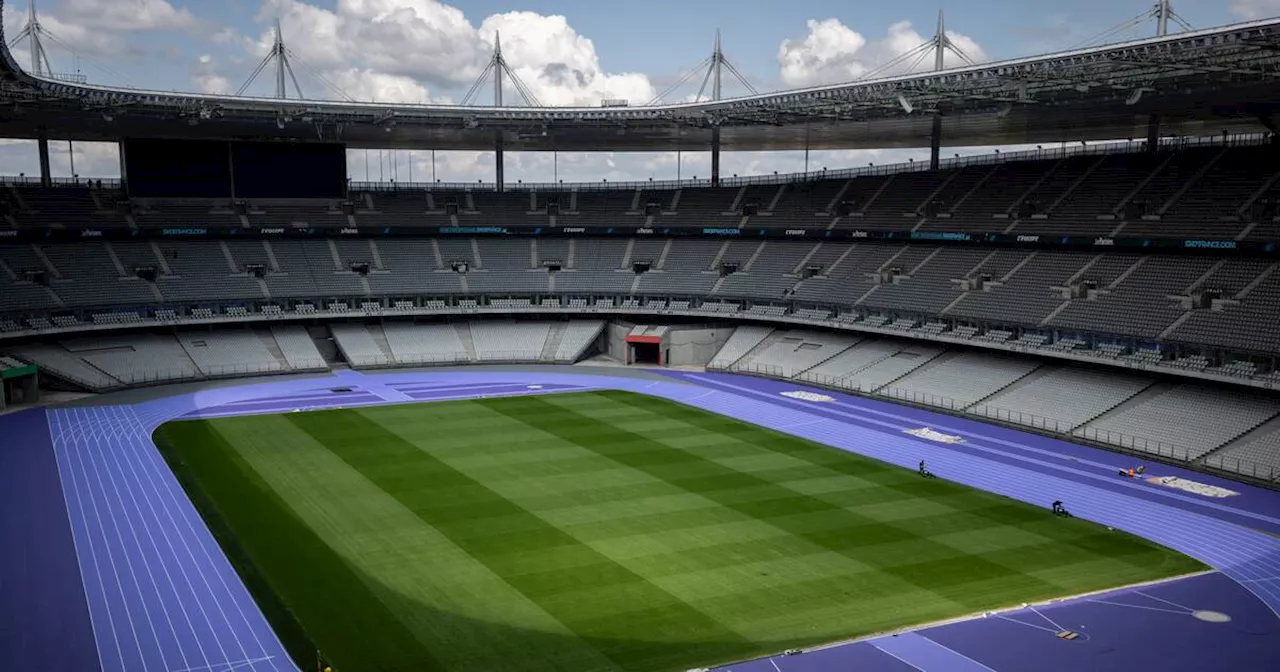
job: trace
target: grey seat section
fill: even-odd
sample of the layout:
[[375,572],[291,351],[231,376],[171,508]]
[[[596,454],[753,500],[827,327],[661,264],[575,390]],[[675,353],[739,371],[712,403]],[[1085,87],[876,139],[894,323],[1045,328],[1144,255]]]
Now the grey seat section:
[[[1175,457],[1194,459],[1249,431],[1280,412],[1280,403],[1272,399],[1190,384],[1175,386],[1164,393],[1131,406],[1120,408],[1076,430],[1075,434],[1099,441],[1150,452],[1175,451]],[[1133,437],[1143,437],[1136,442]]]
[[1154,381],[1147,377],[1097,369],[1066,367],[1059,367],[1028,383],[1003,392],[970,409],[971,412],[1008,421],[1043,426],[1046,420],[1054,422],[1059,430],[1071,429],[1113,408],[1147,388]]

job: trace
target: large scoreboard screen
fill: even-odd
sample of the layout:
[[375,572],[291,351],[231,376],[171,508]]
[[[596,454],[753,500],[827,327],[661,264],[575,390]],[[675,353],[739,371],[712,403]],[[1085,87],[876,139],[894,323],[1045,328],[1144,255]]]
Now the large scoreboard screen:
[[300,198],[339,199],[345,197],[347,178],[345,145],[325,143],[234,142],[183,140],[127,139],[123,143],[125,181],[130,195],[136,197],[187,198]]

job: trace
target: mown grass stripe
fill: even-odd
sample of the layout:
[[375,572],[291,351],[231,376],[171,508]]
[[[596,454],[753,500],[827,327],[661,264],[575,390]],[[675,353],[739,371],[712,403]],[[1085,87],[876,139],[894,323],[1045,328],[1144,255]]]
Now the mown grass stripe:
[[[733,469],[688,450],[668,447],[660,442],[591,417],[589,406],[597,400],[528,397],[479,402],[529,425],[700,494],[748,516],[764,520],[810,542],[874,566],[886,574],[975,610],[1008,604],[1012,591],[1046,598],[1063,593],[1063,586],[1037,578],[1027,572],[1056,568],[1109,556],[1131,560],[1155,550],[1135,539],[1119,535],[1097,534],[1089,524],[1073,539],[972,555],[931,539],[927,530],[913,529],[900,521],[886,522]],[[988,505],[971,507],[952,518],[954,525],[963,520],[976,531],[1001,523],[1012,524],[1047,519],[1049,514],[990,495]],[[723,418],[704,419],[705,412],[623,392],[601,392],[596,396],[670,418],[687,418],[691,427],[711,426],[724,431]],[[884,485],[928,498],[978,496],[971,489],[941,480],[916,479],[914,484],[888,482]],[[754,445],[802,456],[807,453],[798,439],[762,433],[758,439],[748,432],[727,431]],[[796,524],[794,515],[807,513],[824,520],[823,529],[816,530]],[[1011,589],[975,592],[967,589],[967,584],[1000,580]],[[725,494],[747,487],[768,501],[740,501]],[[860,465],[871,461],[848,456],[849,464]],[[887,548],[868,554],[870,546],[896,547],[897,553]],[[1055,521],[1065,526],[1077,521]],[[790,515],[776,515],[779,510],[789,511]],[[1042,546],[1055,551],[1041,553]]]
[[316,643],[323,643],[323,654],[341,670],[446,670],[439,660],[405,629],[397,615],[372,596],[354,569],[344,562],[314,531],[305,525],[207,420],[168,423],[156,431],[157,445],[189,492],[200,494],[193,499],[241,576],[295,660],[314,660]]
[[[547,611],[623,670],[660,670],[690,659],[721,660],[748,645],[739,635],[512,502],[380,425],[357,410],[335,411],[324,416],[292,415],[289,419],[414,512]],[[524,566],[508,564],[506,550],[553,548],[572,569],[530,574]],[[446,498],[433,495],[436,483],[448,488],[449,495],[488,501],[483,510],[469,515]],[[419,489],[423,483],[433,484],[433,488]],[[490,534],[477,534],[478,525]]]
[[[404,627],[396,636],[414,639],[448,669],[481,672],[673,670],[712,664],[972,612],[989,603],[1006,604],[1147,580],[1200,569],[1199,563],[1156,546],[1082,521],[1061,521],[1034,507],[942,481],[926,481],[903,469],[663,400],[622,393],[601,393],[416,404],[284,416],[238,428],[229,441],[248,452],[280,450],[255,466],[288,507],[306,512],[326,495],[350,507],[318,506],[330,520],[303,519],[321,532],[341,530],[342,557]],[[410,659],[382,668],[379,659],[343,663],[341,671],[434,669]],[[396,543],[409,530],[430,530],[448,552]],[[293,572],[314,560],[308,553],[274,569]],[[364,639],[363,629],[327,630],[331,638]],[[352,616],[317,614],[351,624],[363,605],[351,603]],[[323,595],[330,587],[317,583],[298,588]],[[236,515],[258,518],[260,511],[242,507]],[[216,477],[246,480],[230,470]],[[386,505],[370,507],[370,492]],[[213,423],[250,422],[238,417]]]
[[[381,600],[446,668],[495,670],[536,652],[511,636],[497,637],[493,623],[503,623],[511,632],[525,630],[560,635],[538,639],[560,646],[579,645],[571,657],[575,663],[593,658],[595,653],[560,624],[453,543],[281,415],[245,417],[213,425],[276,493],[290,505],[292,511],[358,572],[373,597]],[[448,568],[444,571],[420,572],[421,567]],[[485,642],[479,647],[458,646],[471,641]]]

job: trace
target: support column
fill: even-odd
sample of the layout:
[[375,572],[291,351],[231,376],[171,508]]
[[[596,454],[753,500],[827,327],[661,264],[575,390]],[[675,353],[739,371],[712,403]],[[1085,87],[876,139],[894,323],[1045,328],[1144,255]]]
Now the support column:
[[500,192],[504,191],[504,141],[500,131],[496,136],[495,145],[496,191]]
[[1146,152],[1153,153],[1157,151],[1159,147],[1159,135],[1160,127],[1158,115],[1153,114],[1149,116],[1147,134],[1147,139]]
[[129,194],[128,172],[126,168],[127,162],[124,142],[117,142],[119,170],[120,180],[121,186],[127,197]]
[[720,175],[720,131],[719,127],[715,127],[712,131],[711,160],[711,182],[712,186],[718,186]]
[[940,113],[935,112],[932,118],[932,126],[930,140],[930,170],[939,170],[942,132],[942,118]]
[[51,175],[48,139],[45,129],[43,127],[38,130],[38,149],[40,176],[40,183],[42,187],[51,187]]

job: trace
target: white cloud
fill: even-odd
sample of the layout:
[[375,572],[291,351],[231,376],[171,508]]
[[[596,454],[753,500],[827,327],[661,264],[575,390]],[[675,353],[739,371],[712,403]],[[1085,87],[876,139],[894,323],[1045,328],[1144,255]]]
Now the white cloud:
[[512,12],[487,17],[478,31],[486,47],[493,44],[500,35],[504,58],[541,105],[566,106],[594,106],[604,99],[623,99],[643,104],[657,95],[648,77],[640,73],[607,73],[602,70],[593,42],[575,31],[563,16],[544,16],[529,12]]
[[[509,183],[580,182],[619,182],[708,178],[710,174],[709,152],[602,152],[594,153],[572,152],[508,152],[505,156],[505,175]],[[353,180],[387,180],[427,182],[432,179],[432,151],[348,150],[348,171]],[[813,173],[859,167],[928,160],[928,149],[890,149],[878,150],[811,151],[807,167]],[[806,170],[804,152],[739,152],[722,154],[722,177],[797,173]],[[435,151],[435,177],[442,182],[492,182],[494,178],[494,156],[492,152]],[[113,143],[76,142],[75,149],[75,173],[86,178],[111,178],[120,176],[118,149]],[[0,140],[0,174],[38,176],[38,159],[34,140]],[[54,140],[50,145],[51,173],[56,177],[71,176],[67,142]],[[943,157],[990,154],[992,147],[944,148]],[[1003,148],[1010,152],[1034,146]],[[383,167],[379,172],[379,154]]]
[[[72,174],[72,155],[70,149],[74,148],[74,173],[84,178],[106,178],[119,176],[119,160],[118,147],[115,143],[69,142],[51,140],[49,144],[50,168],[51,176],[69,178]],[[31,177],[39,176],[39,164],[36,141],[9,139],[0,144],[0,174],[15,176],[21,174]]]
[[[110,65],[118,65],[121,60],[141,62],[143,57],[157,57],[138,35],[149,32],[181,30],[191,32],[209,24],[197,18],[186,9],[178,9],[166,0],[63,0],[56,4],[46,2],[37,7],[38,17],[44,32],[44,48],[52,70],[58,74],[86,74],[97,84],[134,85]],[[11,40],[26,26],[28,17],[25,3],[10,2],[4,5],[3,20],[5,33]],[[32,71],[29,37],[11,51],[21,67]],[[161,58],[172,59],[171,51],[177,51],[176,46],[161,50]]]
[[[133,56],[141,53],[115,32],[107,30],[95,30],[89,25],[67,20],[60,15],[42,11],[38,14],[40,23],[47,35],[45,49],[54,69],[60,71],[67,71],[67,64],[58,62],[66,57],[69,47],[73,46],[76,52],[88,56],[106,59]],[[4,31],[7,38],[12,41],[27,24],[27,13],[12,3],[6,3],[3,12]],[[14,57],[24,69],[29,69],[31,64],[29,44],[29,38],[25,38],[11,50]]]
[[[416,80],[407,76],[382,73],[367,69],[348,68],[337,72],[326,72],[326,78],[341,91],[355,100],[401,103],[447,102],[447,100],[435,100],[430,97],[428,89]],[[312,96],[320,92],[310,92]]]
[[220,74],[212,56],[208,54],[203,54],[198,57],[192,73],[192,80],[199,92],[211,94],[228,94],[233,92],[228,78]]
[[[835,18],[807,21],[808,33],[802,40],[783,40],[777,55],[783,81],[788,85],[797,87],[846,82],[877,72],[881,75],[900,74],[918,62],[914,56],[903,59],[892,67],[879,70],[899,56],[909,53],[930,39],[920,34],[908,20],[892,24],[883,38],[872,41]],[[967,56],[976,61],[987,60],[986,53],[972,38],[947,30],[948,39]],[[949,67],[963,65],[965,61],[949,49],[944,56],[944,66]],[[934,57],[931,51],[915,67],[916,71],[933,67]]]
[[[352,66],[416,78],[435,85],[468,85],[483,69],[489,51],[460,9],[431,0],[337,0],[332,11],[297,0],[265,0],[259,19],[280,18],[288,47],[310,66],[321,70],[344,69]],[[272,30],[266,30],[258,41],[258,54],[266,54],[273,38]]]
[[[710,175],[710,156],[708,152],[559,152],[507,152],[505,156],[504,176],[509,183],[584,182],[636,182],[699,178],[706,180]],[[806,170],[815,173],[861,167],[928,160],[928,148],[920,149],[811,151],[806,166],[804,152],[738,152],[721,154],[722,177],[798,173]],[[399,182],[429,182],[432,178],[432,154],[429,150],[409,151],[348,150],[348,172],[355,181],[395,179]],[[492,152],[442,152],[435,152],[435,176],[438,181],[457,183],[492,182],[494,178],[494,156]],[[994,151],[991,147],[944,148],[943,157],[985,155]],[[1004,151],[1032,150],[1033,145],[1000,148]]]
[[1280,0],[1231,0],[1230,7],[1232,12],[1246,19],[1259,19],[1280,16]]
[[[336,84],[353,73],[382,78],[381,83],[370,85],[351,82],[364,91],[388,90],[407,100],[417,87],[434,88],[466,89],[480,76],[491,58],[496,38],[500,35],[504,56],[509,66],[541,105],[597,105],[604,98],[620,98],[642,103],[654,97],[654,89],[647,76],[640,73],[611,73],[604,71],[592,41],[576,32],[564,16],[518,11],[488,16],[477,27],[457,8],[432,0],[338,0],[333,11],[297,0],[266,0],[259,18],[280,17],[286,44],[302,62]],[[274,38],[273,28],[263,31],[252,50],[259,57],[268,52]],[[504,86],[504,101],[522,105],[513,85]],[[483,102],[492,100],[487,88],[479,93]],[[345,93],[360,100],[365,97],[343,87]]]
[[234,29],[230,27],[223,27],[213,33],[210,37],[210,41],[218,45],[229,44],[240,38]]
[[[335,0],[324,6],[296,0],[263,0],[257,19],[264,25],[279,15],[289,49],[299,58],[294,68],[308,97],[337,97],[309,74],[313,69],[353,99],[395,102],[451,102],[444,94],[464,92],[484,70],[499,34],[507,63],[543,105],[598,105],[603,98],[622,98],[639,105],[655,97],[654,81],[644,73],[608,72],[591,39],[578,33],[566,17],[518,10],[484,17],[467,17],[460,9],[434,0]],[[271,47],[273,26],[247,36],[195,16],[163,0],[67,0],[60,16],[42,14],[42,21],[61,38],[112,65],[138,41],[130,30],[200,30],[210,45],[232,45],[231,50],[199,55],[184,51],[191,64],[188,86],[210,93],[231,93]],[[783,42],[777,53],[783,81],[791,86],[849,80],[926,41],[907,21],[893,25],[880,39],[869,39],[835,19],[809,22],[809,34],[801,40]],[[508,153],[505,160],[508,181],[545,182],[557,179],[570,182],[667,180],[710,176],[709,153],[691,152],[677,153]],[[800,172],[805,169],[804,152],[725,153],[722,157],[722,176]],[[927,159],[928,150],[812,151],[807,167],[812,171]],[[436,178],[454,182],[493,181],[493,152],[436,152]],[[431,151],[384,153],[382,179],[410,180],[423,181],[431,180]],[[120,174],[114,146],[77,143],[76,170],[83,175],[110,177]],[[0,174],[38,171],[33,142],[0,146]],[[355,179],[364,180],[364,158],[370,155],[370,178],[378,179],[376,152],[351,151],[348,168]],[[11,35],[21,28],[25,15],[9,2],[4,13],[6,31]],[[948,34],[971,58],[985,59],[982,49],[967,36]],[[70,162],[53,152],[54,174],[66,174]],[[261,94],[271,87],[271,77],[260,77],[251,93]],[[478,103],[490,103],[491,85],[480,90]],[[509,83],[504,99],[519,105],[517,93]],[[991,149],[949,150],[945,153],[987,153]],[[171,84],[140,80],[137,84],[167,88]],[[695,99],[693,92],[672,98]],[[87,30],[96,23],[107,30]]]
[[58,12],[70,22],[100,30],[119,32],[131,32],[161,30],[183,30],[195,28],[199,22],[186,8],[178,9],[166,0],[63,0]]

